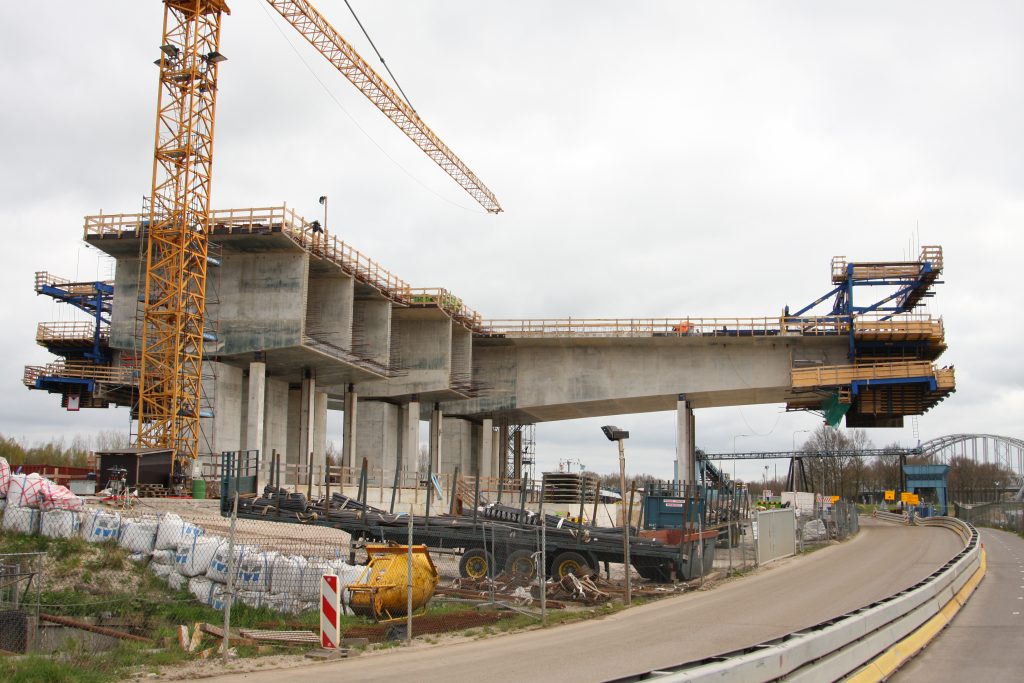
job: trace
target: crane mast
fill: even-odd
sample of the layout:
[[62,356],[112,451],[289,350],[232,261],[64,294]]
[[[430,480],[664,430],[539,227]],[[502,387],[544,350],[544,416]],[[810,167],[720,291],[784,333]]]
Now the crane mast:
[[209,218],[218,64],[225,59],[218,53],[222,14],[231,12],[223,0],[164,0],[164,24],[158,64],[160,68],[151,199],[147,236],[139,390],[137,443],[141,447],[174,448],[176,465],[198,455]]
[[[171,448],[174,452],[172,475],[198,456],[208,253],[210,202],[218,64],[226,59],[218,52],[222,14],[231,14],[225,0],[164,0],[164,23],[158,65],[160,69],[151,200],[146,236],[146,252],[140,360],[137,445],[143,448]],[[491,214],[502,210],[495,196],[476,176],[306,0],[267,0],[275,9],[413,141]]]

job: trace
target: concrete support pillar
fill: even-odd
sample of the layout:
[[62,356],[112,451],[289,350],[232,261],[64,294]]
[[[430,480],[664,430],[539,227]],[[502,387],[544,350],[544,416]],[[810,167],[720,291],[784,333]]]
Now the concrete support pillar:
[[316,413],[315,398],[315,377],[310,376],[303,378],[301,386],[300,426],[299,431],[299,462],[305,467],[311,467],[314,463],[313,453],[315,438],[315,417]]
[[353,469],[360,466],[356,461],[356,423],[358,398],[353,386],[349,385],[344,398],[344,409],[343,442],[342,449],[344,466]]
[[677,401],[677,447],[676,472],[678,480],[683,486],[696,483],[695,443],[694,434],[695,423],[692,409],[688,404],[684,394],[679,394]]
[[435,474],[439,471],[441,450],[442,448],[442,426],[443,416],[438,403],[435,403],[431,414],[430,427],[430,433],[429,454],[432,470]]
[[483,419],[480,431],[478,452],[479,452],[478,468],[477,472],[479,477],[484,478],[488,478],[492,476],[492,471],[493,463],[492,454],[493,442],[492,438],[493,430],[493,421],[490,419]]
[[403,412],[399,428],[402,433],[401,448],[402,471],[416,471],[419,455],[419,429],[420,407],[419,401],[413,400],[408,403]]
[[264,432],[266,385],[266,367],[264,362],[254,361],[249,364],[248,393],[245,448],[260,450],[260,467],[259,478],[257,491],[262,491],[264,480],[268,478],[270,469],[270,454],[264,452]]

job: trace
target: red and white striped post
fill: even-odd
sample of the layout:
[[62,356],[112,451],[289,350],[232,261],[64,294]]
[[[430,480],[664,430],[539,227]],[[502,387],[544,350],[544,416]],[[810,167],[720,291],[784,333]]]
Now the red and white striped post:
[[320,636],[321,646],[326,649],[336,649],[338,645],[338,635],[340,628],[339,620],[340,614],[340,594],[337,575],[323,575],[321,581]]

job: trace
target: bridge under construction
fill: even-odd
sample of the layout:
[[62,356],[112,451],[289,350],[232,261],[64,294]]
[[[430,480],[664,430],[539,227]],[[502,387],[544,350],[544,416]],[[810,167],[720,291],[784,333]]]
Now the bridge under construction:
[[[414,470],[420,447],[420,420],[430,421],[429,447],[434,471],[518,478],[523,448],[518,427],[548,421],[655,411],[677,410],[679,471],[684,482],[694,474],[695,409],[767,403],[785,403],[787,409],[818,412],[833,426],[844,419],[850,427],[899,427],[905,416],[921,415],[956,390],[953,368],[934,364],[946,347],[942,320],[916,311],[933,293],[943,266],[941,247],[924,247],[917,260],[882,262],[832,260],[830,290],[803,308],[764,317],[492,320],[484,318],[446,288],[416,288],[328,231],[285,206],[211,211],[209,276],[207,283],[200,454],[210,463],[223,451],[250,450],[279,454],[297,471],[324,465],[326,457],[326,411],[344,411],[343,464],[356,468],[364,457],[377,469]],[[140,337],[148,214],[87,215],[83,239],[115,259],[113,282],[70,282],[45,272],[36,273],[35,291],[81,309],[90,319],[72,323],[39,323],[36,340],[59,358],[52,364],[25,368],[25,386],[59,395],[62,407],[70,410],[122,406],[137,411]]]

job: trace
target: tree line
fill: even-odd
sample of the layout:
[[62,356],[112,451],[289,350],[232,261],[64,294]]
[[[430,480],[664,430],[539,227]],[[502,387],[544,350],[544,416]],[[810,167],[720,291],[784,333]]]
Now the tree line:
[[30,445],[27,441],[0,435],[0,456],[6,459],[13,469],[24,464],[33,464],[62,467],[89,467],[92,454],[96,451],[113,450],[130,447],[130,438],[127,433],[114,430],[104,430],[92,437],[74,435],[69,442],[62,437],[53,438],[48,441]]

